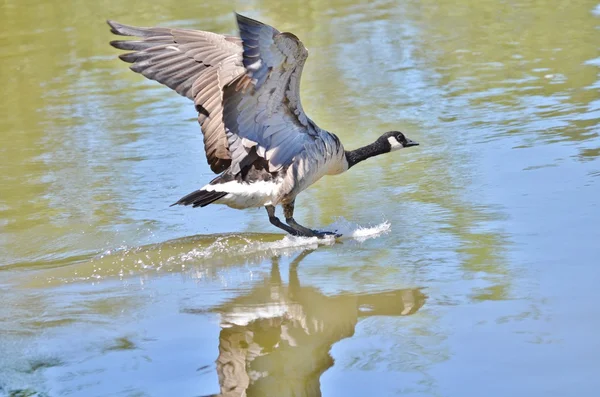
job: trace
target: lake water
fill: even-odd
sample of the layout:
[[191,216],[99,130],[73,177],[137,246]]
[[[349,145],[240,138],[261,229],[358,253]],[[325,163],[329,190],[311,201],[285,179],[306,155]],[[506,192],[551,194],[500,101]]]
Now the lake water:
[[[0,396],[326,396],[597,396],[600,385],[600,206],[600,7],[596,1],[352,1],[160,1],[4,0],[0,5],[0,78]],[[322,127],[337,134],[349,149],[371,142],[385,130],[399,129],[422,145],[365,162],[344,175],[325,178],[298,197],[296,220],[321,230],[332,224],[346,235],[336,243],[286,237],[269,224],[264,209],[238,211],[221,206],[193,209],[168,205],[211,180],[193,105],[187,100],[129,70],[107,43],[112,39],[105,18],[142,26],[165,25],[235,34],[233,9],[300,36],[311,52],[302,79],[303,105],[309,116]]]

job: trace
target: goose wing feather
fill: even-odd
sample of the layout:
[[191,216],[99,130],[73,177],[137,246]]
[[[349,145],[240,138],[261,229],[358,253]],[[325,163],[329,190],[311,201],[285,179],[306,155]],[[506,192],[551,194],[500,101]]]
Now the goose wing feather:
[[118,35],[139,37],[143,40],[118,40],[110,42],[113,47],[134,52],[119,55],[122,60],[132,64],[130,68],[134,71],[171,88],[181,95],[193,99],[199,114],[198,119],[203,131],[207,161],[215,173],[219,173],[227,169],[231,162],[225,128],[222,118],[222,88],[244,72],[241,41],[238,37],[221,35],[210,32],[182,29],[133,27],[108,20],[112,32]]
[[300,78],[308,52],[300,40],[291,33],[281,33],[273,27],[243,16],[236,14],[243,48],[243,63],[246,73],[237,78],[224,88],[223,102],[223,115],[232,162],[231,170],[234,174],[240,171],[240,163],[252,152],[268,160],[270,172],[274,172],[291,163],[296,156],[303,152],[307,143],[319,138],[314,126],[306,116],[300,102],[299,92]]
[[300,40],[291,33],[282,33],[270,26],[246,17],[236,14],[241,38],[188,29],[152,28],[139,28],[108,21],[112,32],[119,35],[139,37],[143,40],[111,41],[114,47],[132,52],[120,55],[121,59],[132,64],[132,70],[173,89],[180,94],[193,100],[199,113],[198,119],[203,131],[207,160],[213,171],[218,174],[229,168],[234,175],[240,172],[242,166],[258,155],[268,161],[270,172],[274,172],[289,164],[315,140],[320,138],[317,128],[306,116],[300,102],[299,92],[300,78],[308,52]]

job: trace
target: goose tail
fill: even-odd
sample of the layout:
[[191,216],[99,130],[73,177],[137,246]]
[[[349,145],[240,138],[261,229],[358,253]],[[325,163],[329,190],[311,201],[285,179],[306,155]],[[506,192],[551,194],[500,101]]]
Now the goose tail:
[[228,194],[227,192],[209,191],[200,189],[193,192],[183,197],[176,202],[170,205],[172,206],[177,205],[183,205],[187,206],[190,205],[195,208],[196,207],[204,207],[218,200]]

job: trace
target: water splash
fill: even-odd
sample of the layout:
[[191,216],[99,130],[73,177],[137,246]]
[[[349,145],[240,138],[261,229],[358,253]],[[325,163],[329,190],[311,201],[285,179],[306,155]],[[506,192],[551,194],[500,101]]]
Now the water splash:
[[371,226],[362,226],[338,217],[332,224],[321,229],[343,234],[340,238],[329,236],[320,239],[316,237],[300,237],[277,234],[259,234],[255,233],[208,235],[192,236],[139,247],[119,247],[77,262],[69,266],[50,268],[40,276],[44,284],[90,281],[96,282],[108,278],[117,278],[122,279],[138,276],[169,272],[192,272],[197,279],[216,277],[222,270],[230,267],[259,263],[270,257],[279,256],[289,256],[306,249],[316,249],[320,246],[334,246],[337,241],[361,243],[369,239],[376,238],[388,232],[392,226],[387,221]]
[[[184,262],[213,257],[216,255],[239,256],[251,257],[256,255],[263,257],[277,255],[289,255],[297,251],[307,249],[316,249],[322,245],[330,246],[335,244],[336,240],[335,236],[328,236],[324,238],[310,237],[301,237],[286,235],[282,239],[273,241],[258,241],[249,237],[242,237],[239,242],[231,241],[232,236],[218,238],[210,246],[195,248],[188,252],[178,255],[177,260]],[[391,228],[391,224],[386,221],[373,226],[360,226],[341,217],[321,230],[335,231],[342,235],[339,240],[355,240],[359,242],[363,242],[369,239],[378,237],[388,232]]]
[[387,233],[391,230],[391,224],[386,220],[376,225],[370,226],[362,226],[347,220],[343,217],[339,217],[331,224],[323,230],[335,230],[342,235],[341,239],[344,240],[352,239],[361,242],[378,237]]

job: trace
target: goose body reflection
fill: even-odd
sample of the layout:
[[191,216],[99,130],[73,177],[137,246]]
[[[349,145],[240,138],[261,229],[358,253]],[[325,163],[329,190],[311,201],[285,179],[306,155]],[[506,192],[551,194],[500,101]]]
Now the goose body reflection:
[[[119,35],[141,37],[142,40],[114,41],[110,43],[116,48],[134,51],[120,56],[121,59],[132,64],[131,69],[163,84],[194,101],[204,136],[204,144],[207,160],[212,170],[219,175],[205,186],[183,197],[174,204],[202,207],[215,203],[239,209],[265,206],[271,224],[293,235],[306,236],[322,236],[335,233],[319,232],[298,224],[294,218],[294,207],[296,196],[324,176],[343,173],[356,164],[368,158],[418,144],[398,131],[388,131],[370,144],[355,150],[346,151],[336,135],[320,128],[305,114],[301,104],[299,92],[301,73],[309,52],[293,33],[282,32],[258,21],[236,14],[240,37],[186,29],[152,28],[138,28],[109,21],[112,32]],[[276,205],[282,205],[286,223],[280,221],[275,212]]]
[[274,258],[270,278],[249,292],[222,305],[214,310],[221,314],[221,331],[219,337],[219,354],[216,363],[222,397],[284,396],[309,397],[320,396],[320,376],[333,365],[333,360],[329,354],[332,345],[345,338],[351,337],[360,318],[378,315],[398,316],[415,314],[423,305],[426,297],[419,289],[404,289],[368,294],[343,294],[336,296],[326,296],[314,287],[300,285],[297,268],[300,261],[312,251],[308,250],[300,254],[290,265],[289,285],[283,285],[279,271],[278,258]]

